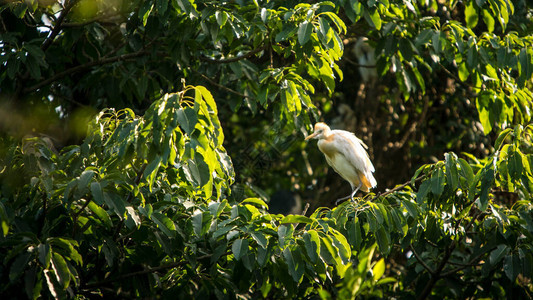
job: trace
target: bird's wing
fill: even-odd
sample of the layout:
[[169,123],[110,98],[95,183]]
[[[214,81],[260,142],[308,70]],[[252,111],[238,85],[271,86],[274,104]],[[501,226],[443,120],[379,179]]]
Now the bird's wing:
[[353,164],[353,166],[364,174],[370,173],[375,171],[373,164],[370,160],[368,155],[364,148],[366,145],[352,133],[342,130],[334,130],[332,131],[334,138],[333,142],[338,150],[338,152],[345,156],[348,161]]

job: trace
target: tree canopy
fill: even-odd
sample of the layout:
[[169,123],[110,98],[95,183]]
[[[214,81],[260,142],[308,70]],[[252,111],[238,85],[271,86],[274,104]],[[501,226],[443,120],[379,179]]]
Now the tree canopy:
[[[415,1],[347,1],[69,0],[0,1],[0,280],[0,293],[10,298],[172,297],[177,298],[319,298],[323,299],[384,298],[528,298],[532,297],[533,243],[533,155],[531,113],[533,106],[533,7],[525,0]],[[376,169],[377,190],[334,207],[334,200],[349,193],[349,185],[329,169],[316,146],[303,141],[317,120],[354,132],[367,144]],[[268,213],[284,190],[302,200],[295,213]]]

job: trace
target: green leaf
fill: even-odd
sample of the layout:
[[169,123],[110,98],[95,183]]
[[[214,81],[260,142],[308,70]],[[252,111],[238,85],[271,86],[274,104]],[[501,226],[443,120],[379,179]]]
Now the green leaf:
[[288,247],[283,250],[283,255],[287,263],[289,272],[295,282],[300,282],[304,274],[305,270],[305,264],[302,258],[301,252],[298,247],[292,250]]
[[102,188],[99,182],[92,182],[90,186],[90,188],[93,198],[94,202],[98,204],[98,205],[102,205],[104,202],[104,194],[102,190]]
[[509,175],[513,178],[518,178],[521,176],[523,171],[522,156],[521,152],[517,149],[512,149],[514,150],[510,150],[510,152],[507,159],[508,159],[508,169]]
[[489,10],[485,9],[482,9],[482,14],[483,20],[484,22],[487,27],[488,32],[491,33],[493,32],[495,27],[495,23],[494,18]]
[[83,171],[79,178],[78,185],[78,189],[82,190],[87,187],[90,181],[94,175],[96,173],[92,170],[86,170],[84,171]]
[[288,240],[286,239],[292,237],[293,229],[292,225],[280,225],[278,228],[277,232],[278,234],[278,239],[279,247],[283,248]]
[[9,273],[9,278],[12,282],[18,279],[24,270],[28,265],[28,262],[30,258],[31,253],[29,252],[25,252],[19,255],[18,255],[11,265]]
[[418,179],[419,175],[429,166],[427,165],[423,165],[417,169],[414,174],[412,178],[411,179],[411,185],[415,186],[416,179]]
[[222,11],[216,11],[215,14],[216,19],[218,24],[220,27],[221,28],[226,24],[228,17],[226,13]]
[[402,201],[403,206],[405,207],[409,215],[414,218],[417,218],[418,214],[419,214],[418,207],[415,203],[408,200],[403,200],[405,201]]
[[502,142],[503,143],[509,134],[512,130],[512,128],[508,128],[504,130],[498,135],[498,136],[494,144],[494,148],[498,151],[501,149]]
[[126,202],[122,199],[123,198],[115,193],[104,193],[104,200],[108,207],[112,208],[116,215],[120,217],[120,219],[123,219],[126,215]]
[[201,95],[214,114],[218,115],[218,111],[216,103],[212,95],[208,89],[203,86],[196,86],[195,89],[196,91],[200,91]]
[[50,247],[51,246],[47,243],[42,243],[38,246],[39,260],[40,262],[45,269],[49,268],[50,263],[52,254]]
[[350,0],[349,2],[351,7],[356,15],[359,16],[361,12],[362,8],[362,4],[357,0]]
[[373,280],[376,281],[380,279],[383,275],[385,271],[385,263],[384,258],[381,258],[374,266],[372,270],[373,276]]
[[373,8],[365,9],[365,10],[363,15],[369,25],[377,29],[378,30],[380,30],[382,25],[381,16],[380,18],[379,12],[376,7],[371,7]]
[[461,158],[459,158],[458,161],[460,166],[460,170],[462,175],[465,179],[467,186],[462,187],[465,189],[470,187],[467,185],[473,183],[474,177],[473,171],[469,163],[465,160]]
[[299,26],[298,33],[298,41],[302,46],[306,44],[310,39],[311,34],[313,30],[313,24],[307,21],[303,21]]
[[331,12],[324,12],[320,14],[322,15],[323,14],[329,17],[333,22],[336,26],[339,33],[346,33],[346,27],[344,23],[335,13]]
[[83,263],[82,258],[82,257],[77,250],[76,250],[74,246],[78,246],[78,242],[74,240],[65,238],[55,237],[48,240],[53,250],[54,249],[60,249],[64,250],[64,253],[66,253],[69,260],[69,261],[73,261],[80,265]]
[[488,196],[494,182],[495,177],[494,176],[494,169],[490,168],[485,171],[484,173],[481,182],[480,191],[480,195],[477,201],[476,202],[478,206],[481,211],[485,211],[488,205],[489,200]]
[[438,54],[442,52],[441,33],[440,31],[435,31],[433,34],[432,39],[432,43],[434,51]]
[[499,245],[498,245],[496,249],[491,252],[489,256],[489,261],[490,265],[494,267],[494,266],[502,260],[508,254],[509,250],[510,250],[508,246],[501,244]]
[[148,181],[149,185],[149,191],[152,192],[152,187],[160,165],[162,161],[162,157],[158,154],[147,166],[144,172],[143,173],[144,178]]
[[241,200],[241,204],[252,204],[261,208],[268,209],[268,206],[262,199],[258,198],[248,198],[242,201]]
[[492,107],[492,94],[488,93],[480,93],[476,100],[476,105],[478,112],[480,121],[483,127],[483,130],[485,135],[489,134],[492,130],[492,122],[490,116],[491,112],[490,111],[490,107]]
[[176,116],[181,128],[185,131],[186,134],[190,136],[195,128],[196,125],[198,121],[198,116],[195,110],[189,107],[185,107],[180,109],[176,111]]
[[451,185],[451,190],[456,190],[459,184],[459,178],[457,166],[457,162],[455,154],[451,153],[445,153],[445,157],[446,177],[446,182]]
[[56,277],[58,281],[64,289],[68,288],[70,281],[71,273],[64,258],[59,254],[54,252],[52,256],[52,268]]
[[458,69],[458,76],[461,81],[464,82],[467,80],[470,74],[465,62],[463,62],[459,64]]
[[268,245],[268,241],[264,234],[262,232],[258,231],[253,231],[249,233],[255,241],[263,248],[266,248]]
[[94,201],[86,200],[89,201],[88,208],[109,228],[111,228],[113,225],[111,220],[109,216],[105,210],[93,202]]
[[416,200],[418,204],[421,204],[429,191],[429,190],[431,186],[431,180],[426,180],[420,185],[418,191],[416,195]]
[[380,227],[375,233],[376,239],[380,252],[386,255],[390,252],[390,238],[389,234],[385,231],[384,227]]
[[163,15],[167,11],[168,5],[169,0],[157,0],[157,10],[159,14]]
[[313,220],[305,216],[301,215],[287,215],[280,221],[281,224],[298,223],[312,224]]
[[[200,187],[204,187],[209,182],[211,173],[210,172],[209,167],[200,153],[195,153],[194,159],[189,159],[186,168],[184,168],[184,171],[188,171],[186,174],[188,178],[186,179],[190,179],[196,186]],[[210,195],[205,195],[208,196]]]
[[351,256],[351,248],[346,239],[346,237],[337,231],[332,229],[333,234],[331,236],[333,243],[337,249],[338,251],[338,255],[341,257],[343,264],[347,265],[349,263]]
[[478,14],[475,6],[474,5],[474,0],[472,0],[467,3],[466,2],[465,11],[465,17],[467,25],[468,28],[473,29],[475,28],[478,22]]
[[520,265],[520,260],[518,255],[514,253],[512,253],[512,254],[505,257],[504,262],[503,268],[506,275],[513,283],[520,272],[521,268]]
[[169,237],[174,237],[176,230],[175,224],[174,223],[171,219],[164,215],[158,212],[154,212],[151,216],[152,221],[157,224],[158,228]]
[[519,63],[518,67],[519,71],[519,76],[517,82],[520,87],[524,87],[526,82],[531,79],[531,74],[532,76],[533,69],[531,65],[531,58],[527,50],[527,48],[522,48],[519,54]]
[[[154,7],[154,4],[153,4],[149,7],[147,7],[147,4],[149,4],[149,2],[143,6],[147,8],[142,15],[143,25],[144,26],[146,26],[148,17],[149,17]],[[140,12],[142,11],[141,9]]]
[[303,236],[304,241],[307,255],[309,256],[310,260],[314,263],[316,263],[320,255],[320,239],[318,233],[314,230],[308,230],[310,231],[304,233]]
[[405,61],[411,61],[413,57],[413,49],[411,43],[408,39],[400,39],[399,44],[399,49]]
[[246,239],[238,239],[234,241],[232,247],[232,251],[236,260],[240,260],[242,257],[246,255],[248,251],[248,247],[249,241]]
[[331,29],[331,28],[328,22],[325,18],[320,17],[318,18],[319,24],[319,30],[318,32],[323,40],[322,42],[328,44],[331,38],[328,34]]
[[9,226],[8,219],[5,208],[4,204],[1,201],[0,204],[0,226],[1,232],[4,237],[8,235],[10,227]]

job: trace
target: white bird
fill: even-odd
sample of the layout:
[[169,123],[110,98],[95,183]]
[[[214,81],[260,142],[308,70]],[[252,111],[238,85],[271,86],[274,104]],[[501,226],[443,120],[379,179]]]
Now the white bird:
[[374,53],[375,51],[373,47],[368,43],[368,39],[365,37],[363,37],[358,39],[354,46],[353,50],[357,58],[359,65],[359,71],[361,76],[364,83],[371,83],[375,81],[378,77],[377,71],[375,66],[376,62]]
[[324,123],[320,122],[315,124],[313,133],[304,139],[307,140],[314,138],[318,139],[318,148],[325,156],[328,164],[351,185],[352,191],[351,195],[337,200],[337,202],[349,198],[353,199],[354,196],[359,189],[365,192],[369,192],[369,190],[377,185],[377,183],[373,175],[374,167],[365,149],[368,148],[363,142],[352,133],[344,130],[332,130]]

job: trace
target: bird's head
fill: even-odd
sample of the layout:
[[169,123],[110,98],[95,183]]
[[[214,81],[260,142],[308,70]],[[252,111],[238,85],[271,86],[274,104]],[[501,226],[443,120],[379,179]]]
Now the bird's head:
[[318,139],[326,138],[329,133],[330,129],[329,126],[322,122],[320,122],[315,124],[313,134],[310,135],[305,138],[305,140],[308,140],[313,138]]

